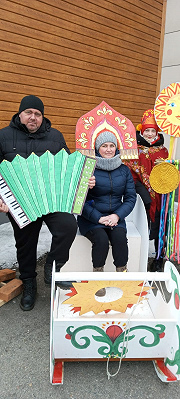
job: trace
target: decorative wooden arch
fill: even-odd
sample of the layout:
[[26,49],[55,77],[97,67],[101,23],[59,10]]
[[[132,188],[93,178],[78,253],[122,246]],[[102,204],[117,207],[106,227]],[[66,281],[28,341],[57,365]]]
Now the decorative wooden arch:
[[135,127],[130,120],[116,111],[111,107],[103,100],[99,105],[87,113],[80,117],[77,123],[75,135],[76,139],[76,150],[80,151],[84,154],[94,156],[95,154],[95,140],[99,134],[105,131],[109,131],[113,133],[117,138],[118,148],[120,152],[120,157],[123,159],[137,159],[138,156]]

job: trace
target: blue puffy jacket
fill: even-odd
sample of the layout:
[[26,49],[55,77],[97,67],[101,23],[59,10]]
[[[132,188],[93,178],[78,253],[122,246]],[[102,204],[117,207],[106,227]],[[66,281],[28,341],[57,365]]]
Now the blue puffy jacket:
[[110,226],[106,226],[99,223],[98,222],[101,216],[106,216],[113,213],[117,214],[119,218],[118,226],[126,229],[126,226],[124,218],[133,210],[136,200],[136,193],[133,179],[129,168],[122,163],[118,168],[111,171],[108,171],[96,168],[94,173],[96,180],[96,184],[94,188],[89,190],[83,210],[82,215],[78,217],[78,224],[81,234],[84,235],[90,230],[97,228],[111,228]]

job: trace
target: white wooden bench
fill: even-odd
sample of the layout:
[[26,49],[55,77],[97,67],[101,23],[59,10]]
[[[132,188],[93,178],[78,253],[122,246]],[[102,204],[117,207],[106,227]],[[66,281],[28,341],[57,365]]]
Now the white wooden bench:
[[[129,251],[128,270],[133,272],[136,271],[142,272],[143,271],[147,271],[148,253],[149,242],[148,227],[146,213],[143,202],[138,194],[136,204],[133,210],[130,215],[126,218],[127,230],[128,243]],[[91,248],[91,242],[83,236],[80,235],[79,230],[70,251],[70,256],[69,260],[63,268],[62,272],[73,271],[92,271]],[[112,252],[110,248],[108,256],[105,267],[105,271],[115,271],[115,267],[113,263]]]

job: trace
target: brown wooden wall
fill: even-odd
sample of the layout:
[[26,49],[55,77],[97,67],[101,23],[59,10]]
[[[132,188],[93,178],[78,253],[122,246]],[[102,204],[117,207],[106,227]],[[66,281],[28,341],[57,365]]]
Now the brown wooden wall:
[[163,4],[166,0],[110,0],[12,0],[0,0],[0,7],[1,18],[0,25],[0,127],[7,126],[13,114],[17,112],[21,98],[25,95],[34,94],[42,98],[45,105],[45,114],[51,121],[53,126],[61,130],[71,150],[75,150],[74,139],[75,126],[79,117],[96,106],[104,99],[112,107],[132,120],[135,125],[140,122],[141,115],[146,109],[154,106],[157,86],[159,83],[158,66],[160,71],[161,59],[160,43],[162,45],[161,31]]

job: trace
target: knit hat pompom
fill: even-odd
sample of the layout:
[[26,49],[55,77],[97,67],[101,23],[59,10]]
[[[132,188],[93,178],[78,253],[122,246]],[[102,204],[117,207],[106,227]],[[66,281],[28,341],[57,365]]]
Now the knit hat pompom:
[[96,140],[95,145],[96,150],[98,151],[101,145],[107,142],[110,142],[115,144],[115,145],[117,149],[117,140],[115,136],[112,132],[108,131],[105,131],[101,133],[97,136]]
[[[141,125],[138,125],[139,128],[141,126],[140,132],[141,130],[141,133],[142,135],[144,131],[149,128],[152,128],[156,130],[156,134],[158,132],[159,128],[155,120],[154,114],[154,110],[153,109],[149,109],[145,111],[141,119]],[[137,130],[139,130],[138,128]]]
[[18,113],[20,114],[22,112],[27,109],[29,109],[31,108],[39,110],[42,114],[43,116],[44,114],[44,105],[41,99],[33,95],[28,95],[30,96],[25,96],[21,101]]
[[138,131],[141,131],[142,127],[142,124],[138,124],[136,127],[137,132]]

